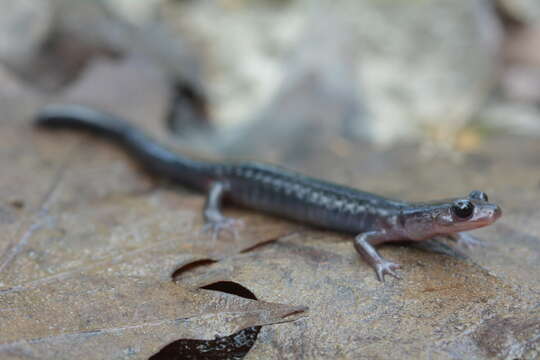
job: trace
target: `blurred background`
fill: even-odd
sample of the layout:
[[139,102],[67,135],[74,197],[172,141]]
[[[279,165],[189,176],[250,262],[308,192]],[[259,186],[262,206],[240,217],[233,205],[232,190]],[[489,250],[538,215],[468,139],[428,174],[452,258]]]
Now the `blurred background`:
[[349,143],[366,142],[382,149],[405,143],[418,144],[421,154],[459,159],[459,154],[473,151],[489,134],[505,132],[535,137],[540,135],[540,2],[533,0],[483,0],[465,1],[443,0],[353,0],[331,1],[284,0],[146,0],[0,0],[0,95],[2,103],[31,107],[36,104],[53,101],[76,102],[97,106],[133,118],[142,115],[129,110],[144,101],[146,122],[162,121],[161,125],[172,133],[203,149],[233,156],[256,156],[264,153],[266,159],[279,161],[285,152],[292,158],[324,142],[338,153],[346,153]]
[[[200,277],[222,273],[266,301],[310,306],[306,319],[276,326],[264,323],[251,358],[333,358],[342,353],[344,358],[534,359],[539,355],[540,303],[540,207],[540,0],[0,0],[0,163],[3,169],[0,184],[0,291],[57,278],[52,287],[28,288],[30,303],[5,301],[1,312],[16,307],[3,334],[15,345],[0,344],[0,353],[11,355],[23,338],[48,339],[54,324],[62,333],[81,332],[82,337],[47,348],[48,341],[29,342],[28,348],[43,358],[41,344],[50,351],[96,351],[95,357],[112,349],[126,358],[152,354],[180,337],[202,339],[177,325],[164,335],[142,331],[126,348],[119,342],[131,338],[92,332],[155,319],[165,307],[153,298],[123,297],[134,302],[123,312],[103,303],[112,314],[109,320],[86,294],[112,294],[116,284],[142,279],[152,286],[180,288],[169,280],[180,262],[204,259]],[[502,219],[477,233],[489,245],[470,252],[465,262],[451,247],[425,242],[426,252],[394,245],[382,250],[404,265],[403,280],[381,284],[354,252],[349,241],[316,231],[280,241],[271,231],[283,229],[266,218],[255,221],[253,212],[242,213],[252,223],[244,245],[201,241],[196,235],[203,198],[163,184],[137,171],[118,148],[74,134],[50,134],[32,129],[31,120],[43,105],[51,102],[88,104],[125,118],[181,151],[216,158],[247,158],[278,163],[317,177],[404,200],[423,201],[466,195],[475,188],[484,191],[504,210]],[[64,294],[71,293],[97,322],[84,323],[64,300]],[[255,326],[243,334],[248,352],[257,337],[260,322],[241,323],[242,327]],[[76,276],[88,272],[103,263],[103,285]],[[216,256],[221,246],[238,257]],[[43,299],[62,304],[55,314]],[[175,311],[182,308],[172,295],[169,303]],[[158,240],[169,246],[151,252]],[[200,325],[213,338],[213,325]],[[62,273],[76,273],[67,283]],[[43,320],[58,313],[52,325]],[[186,296],[186,308],[197,302]],[[141,302],[154,307],[139,308]]]

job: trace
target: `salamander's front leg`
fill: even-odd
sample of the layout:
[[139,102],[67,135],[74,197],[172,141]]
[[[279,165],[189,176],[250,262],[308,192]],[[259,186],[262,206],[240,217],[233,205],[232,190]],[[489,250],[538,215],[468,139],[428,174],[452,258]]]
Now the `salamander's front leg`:
[[400,268],[400,265],[385,260],[377,251],[374,246],[389,240],[385,232],[372,231],[370,232],[362,233],[355,238],[354,243],[355,248],[365,261],[366,261],[372,266],[376,273],[379,280],[384,282],[384,275],[388,274],[396,278],[401,279],[393,270]]
[[218,238],[221,231],[223,230],[227,230],[231,232],[236,239],[237,236],[236,227],[242,224],[240,220],[226,217],[221,213],[221,205],[223,198],[227,191],[228,187],[227,185],[221,182],[216,182],[211,185],[204,207],[204,218],[206,223],[202,230],[206,232],[206,231],[212,230],[212,237],[214,240]]

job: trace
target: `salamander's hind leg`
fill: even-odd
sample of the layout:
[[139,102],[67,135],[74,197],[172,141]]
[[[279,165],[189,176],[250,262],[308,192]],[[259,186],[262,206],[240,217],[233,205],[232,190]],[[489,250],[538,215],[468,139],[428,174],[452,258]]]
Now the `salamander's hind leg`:
[[227,185],[221,182],[216,182],[211,185],[205,204],[203,214],[206,223],[203,228],[204,233],[205,232],[211,231],[213,240],[218,238],[222,230],[230,231],[234,237],[237,238],[237,227],[242,225],[241,220],[225,217],[221,211],[221,206],[223,198],[227,191]]
[[387,261],[381,256],[373,246],[389,240],[384,232],[372,231],[370,232],[362,233],[355,238],[354,243],[355,248],[365,261],[366,261],[372,266],[376,273],[379,280],[384,282],[384,276],[388,274],[400,280],[400,276],[393,270],[399,269],[401,265]]

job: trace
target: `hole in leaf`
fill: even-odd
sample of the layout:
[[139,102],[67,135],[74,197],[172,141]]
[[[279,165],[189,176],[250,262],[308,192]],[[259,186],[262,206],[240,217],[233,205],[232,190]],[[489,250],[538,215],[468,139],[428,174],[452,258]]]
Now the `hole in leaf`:
[[150,360],[216,360],[243,359],[254,344],[260,330],[260,326],[244,329],[232,335],[211,340],[181,339],[173,342],[163,348],[157,353],[150,358]]
[[[262,326],[256,326],[241,330],[234,334],[223,337],[218,337],[213,340],[181,339],[173,342],[165,346],[157,353],[150,358],[150,360],[238,360],[243,359],[254,344]],[[247,288],[237,283],[230,281],[220,281],[202,287],[202,289],[224,292],[246,298],[256,300],[256,296]],[[189,270],[199,266],[207,265],[216,261],[204,259],[186,265],[177,270],[175,273]]]
[[200,288],[208,290],[219,291],[239,296],[244,298],[256,300],[256,296],[248,289],[241,285],[235,282],[229,281],[220,281],[202,287]]
[[183,274],[187,272],[192,271],[197,268],[205,266],[207,266],[216,262],[216,261],[209,259],[201,259],[186,264],[182,266],[175,271],[173,272],[172,276],[173,280],[177,280]]

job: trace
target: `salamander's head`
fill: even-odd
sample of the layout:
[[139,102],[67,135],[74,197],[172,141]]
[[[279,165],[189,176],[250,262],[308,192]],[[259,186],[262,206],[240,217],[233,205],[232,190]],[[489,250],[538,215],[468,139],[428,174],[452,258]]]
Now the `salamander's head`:
[[484,192],[478,191],[472,191],[467,197],[441,201],[436,203],[426,204],[422,204],[409,211],[404,212],[403,224],[407,235],[413,239],[423,239],[438,235],[443,235],[476,229],[489,225],[494,222],[501,216],[502,212],[499,206],[488,202],[488,196]]

